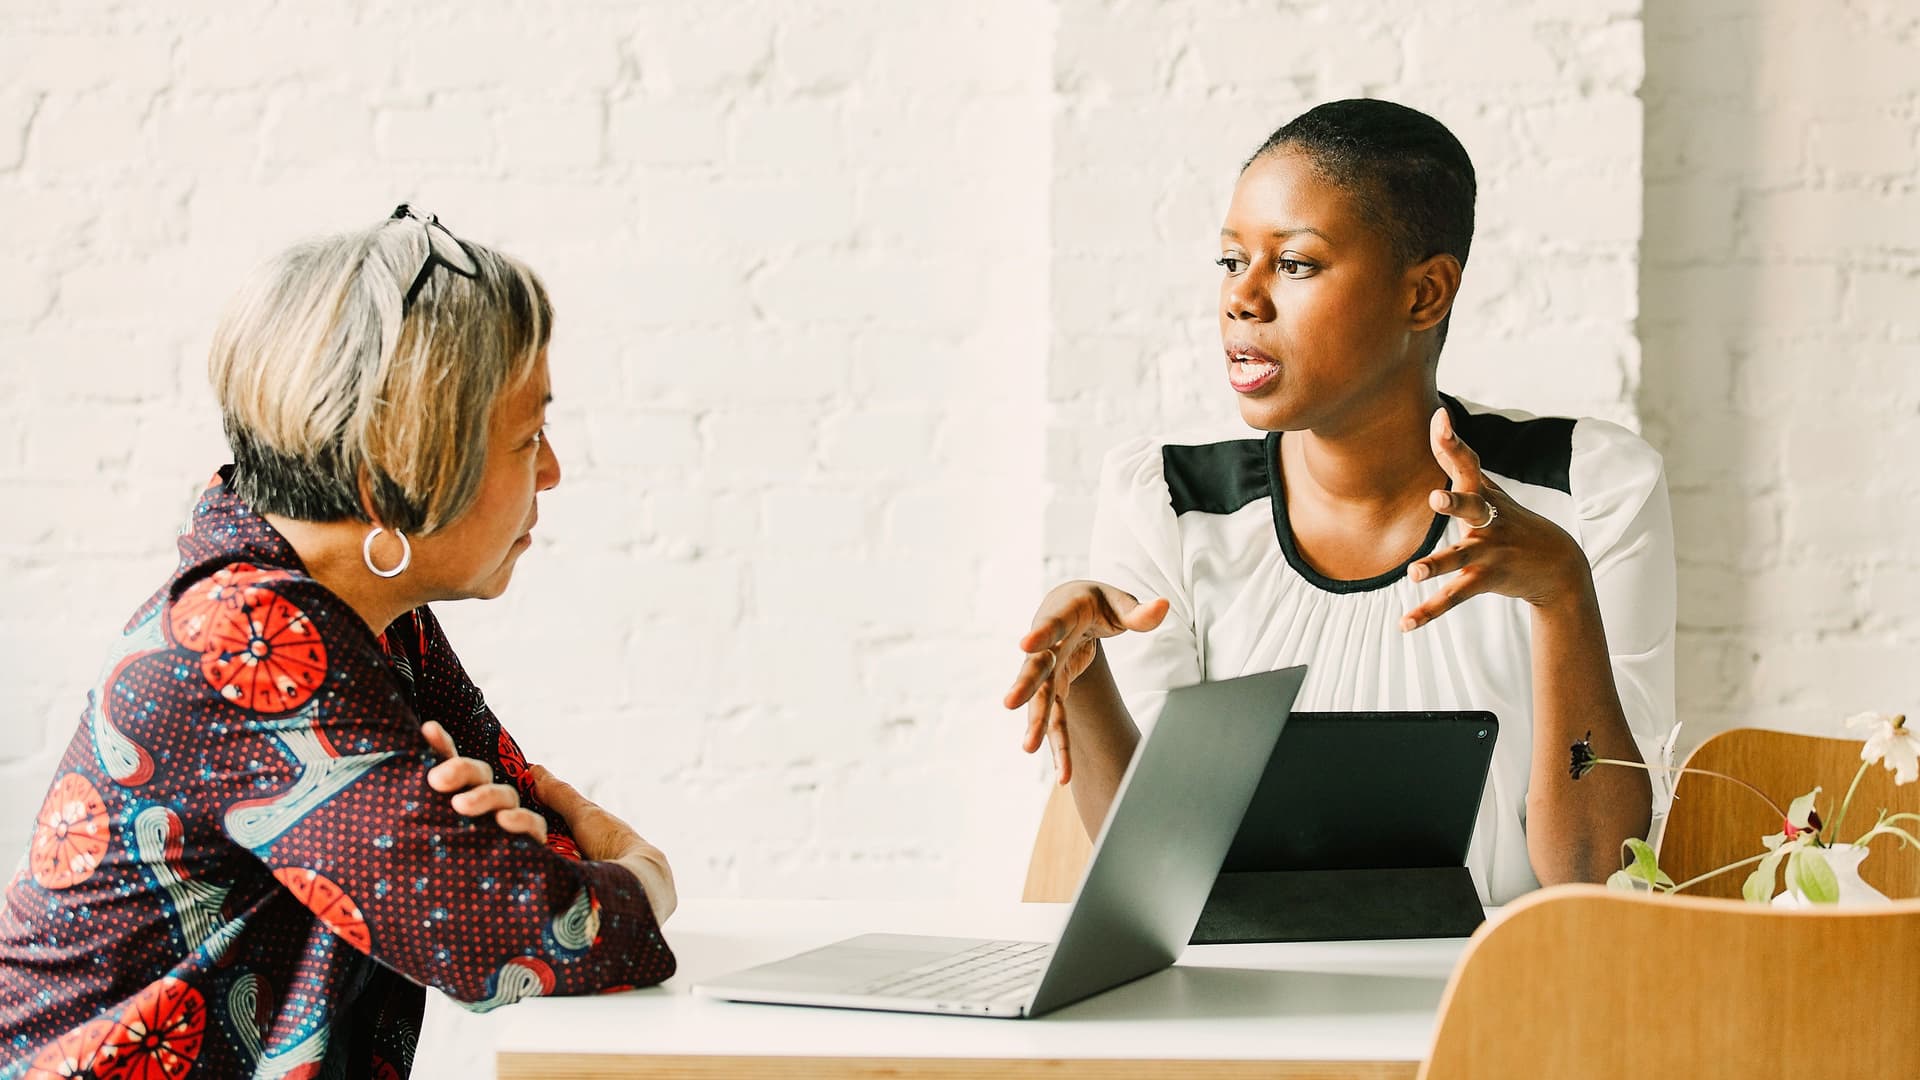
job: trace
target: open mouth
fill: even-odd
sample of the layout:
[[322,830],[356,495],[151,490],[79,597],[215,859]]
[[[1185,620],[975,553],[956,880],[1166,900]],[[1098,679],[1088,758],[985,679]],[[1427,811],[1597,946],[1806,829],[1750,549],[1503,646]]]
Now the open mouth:
[[1228,348],[1227,355],[1230,382],[1236,391],[1243,393],[1254,392],[1272,380],[1281,372],[1279,363],[1258,350],[1250,347]]

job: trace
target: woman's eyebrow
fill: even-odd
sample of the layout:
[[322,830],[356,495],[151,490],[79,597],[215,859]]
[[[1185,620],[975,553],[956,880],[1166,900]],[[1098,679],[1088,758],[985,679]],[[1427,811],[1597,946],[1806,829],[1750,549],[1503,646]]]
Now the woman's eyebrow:
[[[1308,226],[1298,226],[1296,227],[1284,227],[1271,230],[1267,235],[1269,239],[1284,239],[1299,235],[1311,235],[1331,244],[1330,239],[1318,229]],[[1237,240],[1241,238],[1238,232],[1230,228],[1222,228],[1221,233],[1223,238]]]

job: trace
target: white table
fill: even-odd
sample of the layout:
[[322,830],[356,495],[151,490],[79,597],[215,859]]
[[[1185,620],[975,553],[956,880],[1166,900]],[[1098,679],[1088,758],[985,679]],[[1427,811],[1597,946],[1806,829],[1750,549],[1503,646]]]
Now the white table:
[[687,988],[703,979],[869,931],[1051,940],[1065,917],[1065,905],[1009,904],[1004,906],[688,900],[666,927],[680,964],[677,976],[656,988],[603,997],[528,1000],[501,1012],[496,1051],[499,1077],[993,1077],[1161,1076],[1409,1079],[1427,1051],[1444,984],[1466,942],[1453,940],[1190,947],[1174,967],[1034,1020],[967,1018],[729,1003],[692,997]]

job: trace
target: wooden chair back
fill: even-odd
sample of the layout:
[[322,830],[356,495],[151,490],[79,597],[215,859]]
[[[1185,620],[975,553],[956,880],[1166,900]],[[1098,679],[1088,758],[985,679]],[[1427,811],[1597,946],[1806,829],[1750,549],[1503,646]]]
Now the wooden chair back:
[[1068,902],[1072,900],[1090,856],[1092,844],[1079,816],[1069,788],[1055,784],[1046,803],[1030,857],[1022,898],[1026,902]]
[[[1861,741],[1738,727],[1708,738],[1686,759],[1685,766],[1721,772],[1753,784],[1782,808],[1817,784],[1823,788],[1816,807],[1829,826],[1860,764]],[[1784,822],[1760,798],[1734,783],[1708,776],[1681,774],[1675,786],[1675,797],[1659,844],[1660,866],[1677,882],[1762,852],[1761,836],[1781,831]],[[1896,787],[1888,770],[1876,763],[1861,780],[1844,823],[1838,823],[1848,841],[1870,828],[1882,807],[1892,812],[1920,812],[1920,782]],[[1860,868],[1862,879],[1892,898],[1920,898],[1920,849],[1907,849],[1894,837],[1878,837]],[[1687,888],[1685,895],[1738,898],[1748,870],[1742,868]]]
[[1873,908],[1790,911],[1736,901],[1625,893],[1587,884],[1543,889],[1516,902],[1475,934],[1445,990],[1432,1053],[1419,1071],[1420,1080],[1482,1080],[1493,1077],[1551,1077],[1561,1080],[1606,1080],[1645,1073],[1702,1080],[1747,1080],[1753,1076],[1920,1077],[1920,1043],[1909,1026],[1920,1013],[1920,900]]

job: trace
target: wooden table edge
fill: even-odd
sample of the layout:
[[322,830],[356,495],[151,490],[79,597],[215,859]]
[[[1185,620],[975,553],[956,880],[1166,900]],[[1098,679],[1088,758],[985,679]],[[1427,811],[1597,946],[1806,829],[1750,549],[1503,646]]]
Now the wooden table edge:
[[617,1077],[637,1077],[652,1080],[724,1080],[746,1076],[791,1080],[897,1080],[913,1076],[933,1080],[1094,1080],[1159,1080],[1172,1076],[1202,1080],[1414,1080],[1418,1061],[1329,1060],[1325,1061],[1038,1058],[986,1059],[943,1057],[809,1057],[762,1055],[661,1055],[500,1052],[495,1058],[498,1080],[606,1080]]

